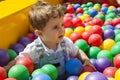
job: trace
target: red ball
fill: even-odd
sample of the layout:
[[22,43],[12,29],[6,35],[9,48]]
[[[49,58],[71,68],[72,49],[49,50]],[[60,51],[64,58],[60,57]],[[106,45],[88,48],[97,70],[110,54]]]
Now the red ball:
[[69,17],[64,17],[64,27],[67,28],[71,26],[72,24],[71,19],[73,18]]
[[34,64],[33,64],[31,59],[23,57],[23,58],[18,59],[16,62],[16,64],[21,64],[27,67],[29,71],[30,75],[31,74],[34,68]]
[[5,78],[7,79],[3,79],[6,80],[17,80],[14,78]]
[[88,39],[88,43],[92,46],[99,46],[102,42],[102,37],[98,34],[93,34],[91,35],[90,35]]
[[115,26],[118,24],[120,24],[120,18],[114,18],[112,21],[112,25]]
[[102,37],[102,32],[103,34],[102,29],[99,25],[94,25],[91,29],[90,31],[91,33],[95,33],[101,35]]
[[95,70],[90,66],[83,66],[82,72],[95,72],[97,70]]
[[77,17],[72,19],[72,24],[74,28],[79,27],[77,26],[82,26],[83,25],[81,19]]
[[2,67],[0,67],[0,80],[5,80],[3,79],[7,78],[7,74],[4,68]]
[[117,54],[114,58],[114,66],[117,66],[115,67],[120,68],[120,54]]
[[28,35],[27,33],[27,37],[31,39],[31,41],[34,41],[34,34],[33,33],[29,33]]
[[87,18],[86,18],[84,22],[87,23],[90,21],[92,21],[93,18],[91,17]]
[[73,13],[74,11],[74,7],[70,4],[69,4],[66,9],[67,13]]
[[112,25],[112,21],[110,20],[108,20],[104,22],[104,25]]
[[67,13],[63,16],[68,17],[69,17],[73,18],[74,16],[75,15],[71,13]]
[[95,18],[92,20],[93,24],[93,25],[97,25],[102,26],[103,24],[102,20],[99,18]]
[[104,69],[103,74],[106,76],[114,77],[115,73],[117,70],[117,68],[115,67],[108,67]]
[[70,39],[71,39],[73,43],[77,40],[82,38],[81,34],[79,32],[75,32],[70,35]]
[[109,4],[105,3],[104,4],[103,2],[102,7],[109,7]]
[[84,11],[83,8],[77,8],[76,11],[77,15],[78,13],[82,13],[82,15]]
[[82,38],[88,42],[88,40],[89,36],[93,33],[86,31],[82,33]]

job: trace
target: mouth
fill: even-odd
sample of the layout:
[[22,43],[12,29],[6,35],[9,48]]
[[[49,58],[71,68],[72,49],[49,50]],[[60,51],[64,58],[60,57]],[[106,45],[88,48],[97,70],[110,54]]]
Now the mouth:
[[64,37],[64,35],[60,35],[59,37],[60,39]]

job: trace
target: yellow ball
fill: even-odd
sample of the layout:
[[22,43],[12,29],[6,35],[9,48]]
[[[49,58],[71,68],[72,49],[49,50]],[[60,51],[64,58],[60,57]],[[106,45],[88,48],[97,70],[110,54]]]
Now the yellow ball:
[[78,32],[82,34],[85,30],[85,28],[81,26],[79,26],[75,28],[74,31],[74,32]]
[[92,27],[90,24],[89,26],[87,26],[85,27],[85,31],[90,31]]
[[108,9],[111,10],[109,9],[114,9],[116,7],[112,5],[113,6],[109,6]]
[[93,8],[98,11],[100,11],[100,7],[98,6],[94,6]]
[[115,73],[115,80],[120,80],[120,67]]
[[74,31],[70,28],[66,28],[65,31],[65,35],[66,37],[70,37],[70,36],[73,32]]
[[85,80],[86,76],[90,74],[90,72],[86,72],[82,73],[79,77],[78,80]]
[[116,80],[113,78],[108,78],[108,80]]
[[109,50],[110,51],[112,47],[115,43],[116,42],[112,39],[105,39],[102,44],[103,47],[102,48],[106,50]]

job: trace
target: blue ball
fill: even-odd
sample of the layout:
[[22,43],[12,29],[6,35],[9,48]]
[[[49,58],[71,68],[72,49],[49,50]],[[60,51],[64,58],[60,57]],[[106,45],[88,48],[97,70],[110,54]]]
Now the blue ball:
[[69,80],[78,80],[78,76],[70,76],[66,79]]
[[108,9],[107,7],[102,7],[100,11],[105,13],[105,15]]
[[98,13],[98,11],[94,9],[90,9],[89,14],[92,18],[93,17],[97,15]]
[[80,7],[80,4],[74,4],[74,8],[75,10]]
[[114,27],[111,25],[106,25],[108,29],[110,29],[114,30]]
[[65,66],[66,72],[70,75],[80,75],[81,72],[83,68],[82,66],[82,62],[79,60],[75,58],[76,59],[71,59],[67,61]]
[[53,80],[46,74],[39,74],[35,75],[32,79],[33,80]]
[[103,33],[103,37],[104,39],[111,38],[109,39],[114,39],[115,35],[115,34],[114,30],[110,29],[108,29],[104,31]]

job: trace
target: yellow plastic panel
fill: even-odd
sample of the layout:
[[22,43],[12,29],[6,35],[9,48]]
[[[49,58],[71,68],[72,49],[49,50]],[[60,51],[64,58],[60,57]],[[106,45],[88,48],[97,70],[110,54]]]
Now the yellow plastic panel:
[[0,3],[0,48],[3,49],[8,49],[11,45],[16,43],[20,37],[21,37],[27,34],[30,30],[28,18],[28,14],[27,16],[29,10],[31,6],[32,5],[38,1],[36,0],[6,0],[1,2]]

